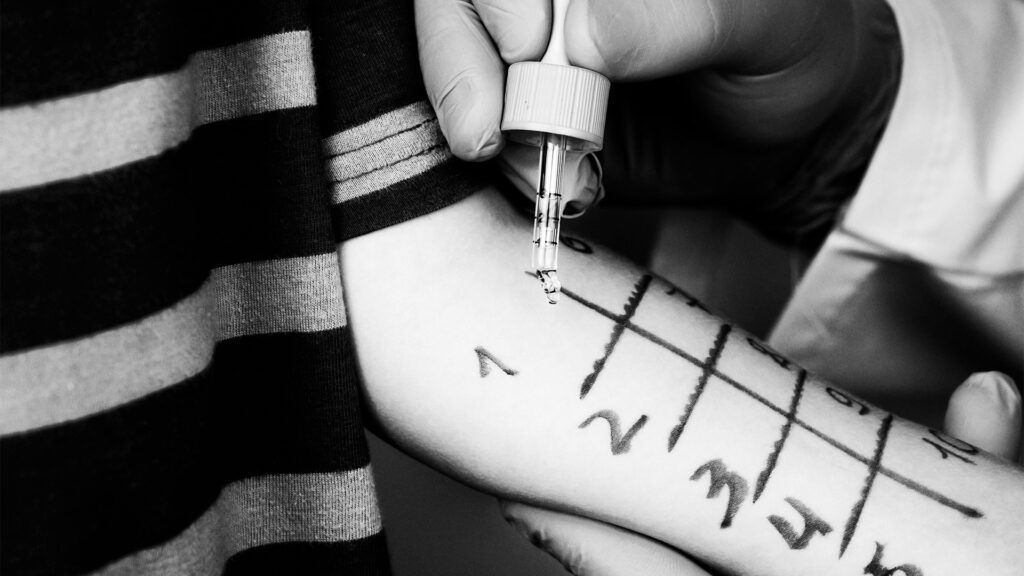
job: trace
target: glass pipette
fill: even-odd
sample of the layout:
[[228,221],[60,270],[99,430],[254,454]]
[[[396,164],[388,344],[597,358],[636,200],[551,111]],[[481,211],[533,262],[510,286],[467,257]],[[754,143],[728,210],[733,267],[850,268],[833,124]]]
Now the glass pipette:
[[541,62],[520,62],[509,67],[506,86],[505,105],[501,127],[513,140],[540,146],[540,166],[537,186],[533,240],[532,265],[550,304],[559,302],[561,286],[557,273],[557,259],[563,190],[563,168],[567,151],[594,151],[602,149],[609,80],[598,73],[569,64],[564,45],[564,22],[569,0],[553,0],[551,38]]
[[561,286],[557,274],[558,248],[560,233],[562,190],[561,184],[566,148],[566,137],[562,135],[545,133],[542,139],[538,183],[536,197],[533,242],[533,267],[542,286],[549,303],[556,304],[559,300]]

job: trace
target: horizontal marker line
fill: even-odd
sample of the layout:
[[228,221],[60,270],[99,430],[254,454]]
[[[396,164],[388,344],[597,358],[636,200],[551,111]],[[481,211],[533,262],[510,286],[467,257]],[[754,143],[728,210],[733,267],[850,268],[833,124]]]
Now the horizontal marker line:
[[[934,501],[957,511],[970,518],[980,518],[985,515],[977,509],[960,503],[881,465],[877,472]],[[671,352],[699,368],[703,368],[703,362],[690,354],[631,322],[626,322],[626,328]],[[871,461],[848,446],[823,433],[799,418],[793,418],[794,423],[845,454],[866,465],[870,465]],[[787,411],[715,368],[711,373],[781,416],[788,416]],[[609,319],[619,321],[619,316],[581,297],[570,290],[563,288],[562,294]]]

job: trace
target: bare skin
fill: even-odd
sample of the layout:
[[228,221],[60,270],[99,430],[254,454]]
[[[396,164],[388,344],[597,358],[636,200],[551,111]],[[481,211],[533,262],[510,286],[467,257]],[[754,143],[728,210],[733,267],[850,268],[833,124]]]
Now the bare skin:
[[565,296],[558,306],[548,305],[528,268],[530,221],[515,213],[495,191],[487,190],[437,213],[346,242],[340,250],[349,313],[364,380],[367,405],[378,426],[400,447],[452,476],[494,494],[611,522],[676,546],[728,572],[742,574],[1011,575],[1024,559],[1024,472],[944,434],[914,425],[825,384],[734,327],[712,316],[684,292],[584,240],[561,251]]

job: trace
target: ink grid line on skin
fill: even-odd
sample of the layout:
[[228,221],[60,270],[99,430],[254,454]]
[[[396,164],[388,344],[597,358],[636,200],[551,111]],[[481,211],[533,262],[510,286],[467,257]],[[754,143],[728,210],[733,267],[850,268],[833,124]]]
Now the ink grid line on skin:
[[806,369],[799,369],[798,374],[786,420],[781,429],[780,436],[767,460],[765,468],[760,473],[755,484],[755,489],[752,498],[753,502],[757,502],[764,490],[778,461],[780,455],[788,439],[802,395],[807,375]]
[[860,497],[853,507],[844,530],[843,538],[841,543],[839,557],[843,556],[856,530],[860,518],[878,473],[887,442],[893,419],[892,414],[888,414],[883,420],[878,431],[875,451],[868,470]]
[[592,372],[585,377],[580,390],[580,399],[585,398],[595,383],[619,341],[627,325],[631,323],[631,320],[637,309],[652,280],[652,276],[645,274],[637,281],[631,294],[624,307],[624,314],[614,317],[615,323],[603,356],[595,361]]
[[689,398],[677,425],[670,434],[668,445],[668,451],[672,451],[680,438],[696,406],[704,391],[728,340],[728,336],[732,328],[730,324],[722,324],[707,357],[701,364],[702,372],[695,389]]
[[[880,465],[876,473],[887,477],[899,484],[937,503],[952,509],[970,518],[983,518],[983,513],[977,509],[958,502],[892,470]],[[630,322],[625,322],[625,328],[697,367],[703,369],[704,365],[701,360],[645,329]],[[832,437],[827,435],[794,415],[791,423],[810,433],[834,448],[863,464],[870,466],[872,460],[860,454],[848,446]],[[769,409],[788,419],[788,412],[773,403],[763,396],[727,375],[715,369],[711,374]],[[622,317],[586,299],[567,288],[563,288],[562,293],[572,300],[597,313],[613,321],[618,321]]]

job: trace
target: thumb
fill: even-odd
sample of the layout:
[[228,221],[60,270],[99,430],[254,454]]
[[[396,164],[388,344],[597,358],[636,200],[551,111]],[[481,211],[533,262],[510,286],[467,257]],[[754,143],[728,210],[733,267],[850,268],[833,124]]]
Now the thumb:
[[551,0],[472,0],[486,28],[498,49],[503,60],[508,64],[530,60],[540,60],[547,46],[551,24]]
[[507,521],[532,543],[551,555],[575,576],[622,576],[636,574],[648,576],[710,576],[706,571],[675,549],[660,542],[622,528],[576,515],[552,511],[516,502],[500,501],[503,513]]
[[437,115],[440,127],[455,155],[464,160],[486,160],[497,154],[505,143],[500,127],[504,96],[505,62],[540,56],[547,40],[547,30],[543,24],[550,18],[546,0],[519,0],[515,2],[500,0],[415,0],[415,15],[421,70],[428,97]]
[[566,15],[565,31],[568,57],[573,63],[602,73],[616,80],[646,80],[690,71],[709,66],[725,66],[745,74],[769,74],[793,65],[825,45],[834,45],[841,32],[850,30],[851,9],[847,0],[764,0],[753,5],[747,0],[706,0],[702,2],[681,2],[677,0],[573,0]]
[[996,372],[974,373],[955,390],[950,400],[945,419],[945,432],[1001,457],[1013,460],[1017,457],[1020,446],[1022,426],[1021,395],[1011,379],[1006,375]]

